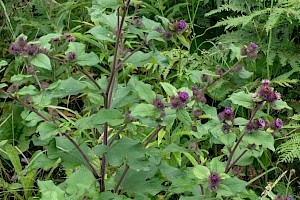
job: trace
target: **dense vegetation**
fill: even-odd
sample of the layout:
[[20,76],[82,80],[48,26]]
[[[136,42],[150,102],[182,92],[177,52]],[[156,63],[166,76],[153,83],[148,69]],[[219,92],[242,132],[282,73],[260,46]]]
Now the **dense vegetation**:
[[50,0],[0,0],[0,199],[35,199],[52,200],[71,199],[178,199],[182,200],[197,199],[266,199],[287,200],[300,198],[299,172],[300,146],[300,124],[299,49],[300,2],[296,0],[129,0]]

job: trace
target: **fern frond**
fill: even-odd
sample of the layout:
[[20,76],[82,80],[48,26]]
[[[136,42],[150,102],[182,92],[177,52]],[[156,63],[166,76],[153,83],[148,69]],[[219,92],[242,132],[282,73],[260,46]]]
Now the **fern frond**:
[[299,80],[295,79],[275,79],[277,80],[272,80],[272,83],[274,83],[279,85],[283,87],[292,87],[291,83],[292,84],[296,84]]
[[213,27],[218,27],[225,26],[225,30],[230,29],[228,28],[233,28],[241,25],[244,26],[252,22],[253,18],[254,18],[263,14],[265,14],[269,12],[271,10],[268,8],[266,9],[252,12],[251,14],[246,16],[232,17],[227,17],[227,19],[216,23]]
[[295,114],[291,117],[288,118],[295,120],[300,121],[300,114]]
[[280,162],[286,162],[290,163],[294,161],[294,159],[300,159],[300,137],[299,133],[297,133],[293,135],[293,137],[284,143],[278,146],[277,151],[279,155],[279,158]]
[[213,15],[217,13],[221,13],[223,11],[233,11],[239,13],[248,13],[248,11],[243,7],[238,6],[234,5],[225,4],[225,5],[220,6],[218,9],[212,10],[204,15],[206,17]]

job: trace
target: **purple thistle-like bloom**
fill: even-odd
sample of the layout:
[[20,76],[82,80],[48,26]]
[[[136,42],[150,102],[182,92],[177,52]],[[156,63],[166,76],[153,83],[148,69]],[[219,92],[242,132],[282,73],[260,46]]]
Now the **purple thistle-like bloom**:
[[277,118],[275,121],[275,126],[278,130],[279,129],[283,126],[283,123],[281,119]]
[[258,45],[254,43],[250,43],[247,48],[250,52],[253,52],[257,49]]
[[230,132],[230,128],[231,128],[229,124],[225,123],[223,123],[222,126],[222,132],[225,133],[229,133]]
[[232,112],[231,108],[227,107],[226,107],[224,111],[226,113],[224,114],[231,115],[232,113]]
[[186,28],[186,22],[184,20],[180,20],[179,23],[179,28],[183,30],[184,29]]
[[253,99],[255,99],[259,97],[259,94],[258,93],[254,93],[252,96]]
[[18,45],[14,43],[12,43],[9,48],[9,52],[14,55],[16,55],[20,53],[21,47]]
[[192,86],[191,90],[192,88],[192,91],[197,91],[199,88],[196,86]]
[[212,172],[209,177],[208,179],[208,183],[209,189],[213,191],[217,190],[219,185],[220,185],[221,181],[221,180],[218,174],[214,172]]
[[187,92],[179,92],[179,96],[182,101],[187,101],[189,98],[189,96]]
[[291,196],[287,196],[286,200],[292,200],[292,197]]
[[261,84],[263,84],[261,85],[265,87],[270,86],[270,81],[265,79],[266,80],[262,80]]
[[163,111],[165,108],[165,106],[161,99],[157,98],[155,99],[154,99],[152,104],[160,111]]
[[257,120],[257,124],[258,128],[264,128],[266,124],[266,123],[262,118],[258,118]]
[[66,57],[69,62],[73,62],[76,61],[77,57],[77,53],[75,52],[68,52],[66,55]]
[[281,98],[281,94],[276,91],[274,93],[274,97],[278,100],[282,99]]

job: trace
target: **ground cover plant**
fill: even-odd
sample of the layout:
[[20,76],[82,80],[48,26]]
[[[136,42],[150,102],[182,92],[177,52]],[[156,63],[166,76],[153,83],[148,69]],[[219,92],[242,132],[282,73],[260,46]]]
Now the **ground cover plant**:
[[[276,32],[276,23],[265,22],[265,13],[270,12],[275,4],[266,2],[262,7],[260,1],[250,8],[262,8],[261,17],[256,23],[268,23],[267,35],[270,42],[266,52],[264,41],[251,36],[244,40],[229,40],[230,36],[244,30],[236,23],[229,22],[233,17],[209,27],[213,21],[209,17],[219,12],[237,9],[226,1],[177,1],[174,6],[168,1],[144,1],[131,0],[111,1],[103,0],[79,1],[48,1],[40,0],[7,2],[0,0],[2,21],[1,33],[0,92],[0,199],[210,199],[299,199],[298,165],[300,156],[299,149],[299,109],[296,102],[291,105],[286,102],[286,87],[297,86],[298,64],[291,59],[277,63],[272,55],[271,42],[280,38],[280,34],[270,34],[271,28]],[[220,35],[214,39],[200,43],[199,39],[209,30],[225,25],[238,28]],[[298,12],[297,2],[280,1],[277,5],[280,9],[273,13]],[[202,18],[210,21],[205,31],[198,27],[197,15],[199,10],[208,12]],[[286,67],[281,74],[277,69],[281,65]],[[253,18],[259,15],[250,12],[248,17]],[[247,5],[242,3],[235,7]],[[200,46],[205,43],[210,46]]]

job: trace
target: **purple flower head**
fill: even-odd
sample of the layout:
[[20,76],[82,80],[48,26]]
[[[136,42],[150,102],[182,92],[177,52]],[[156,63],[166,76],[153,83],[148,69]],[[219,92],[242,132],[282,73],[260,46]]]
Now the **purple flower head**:
[[187,101],[189,97],[188,93],[186,92],[179,92],[179,96],[182,101]]
[[266,123],[262,118],[258,118],[257,121],[257,127],[260,128],[264,128],[266,124]]
[[287,196],[286,199],[287,200],[292,200],[292,197],[291,196]]
[[172,32],[167,30],[163,35],[166,40],[171,40],[173,37],[173,33]]
[[27,43],[25,38],[24,37],[20,37],[17,42],[17,43],[20,47],[24,47]]
[[193,115],[194,119],[197,119],[204,114],[202,112],[200,109],[195,110],[193,111]]
[[76,61],[77,57],[77,53],[75,52],[68,52],[66,55],[66,57],[69,62],[73,62]]
[[229,124],[225,123],[223,123],[222,128],[222,132],[225,133],[229,133],[230,132],[230,128],[231,128]]
[[221,180],[218,174],[214,172],[212,172],[209,177],[208,180],[208,185],[210,189],[210,190],[214,191],[217,190],[219,185],[220,185],[221,181]]
[[27,69],[27,73],[30,74],[34,74],[35,72],[35,68],[33,66],[29,66]]
[[232,114],[232,112],[231,108],[227,107],[224,109],[225,114],[230,115]]
[[9,48],[9,52],[14,55],[16,55],[20,53],[21,49],[22,48],[18,45],[14,43],[12,43]]
[[161,99],[157,98],[155,99],[154,99],[152,104],[160,111],[163,111],[165,107],[165,106]]
[[250,43],[247,48],[250,52],[253,52],[257,49],[258,45],[254,43]]
[[283,126],[283,123],[281,119],[277,118],[275,121],[275,126],[278,130],[279,129]]
[[192,91],[197,91],[199,88],[196,86],[192,86]]
[[281,94],[276,91],[274,93],[274,98],[275,96],[276,100],[280,100],[281,98]]
[[265,80],[261,80],[263,81],[261,82],[262,86],[266,87],[270,86],[270,81],[266,79]]
[[39,53],[39,46],[36,44],[28,44],[30,45],[26,45],[24,48],[24,53],[30,56],[34,56]]
[[178,25],[181,30],[185,29],[186,27],[186,22],[184,20],[180,20],[179,23],[179,25]]

